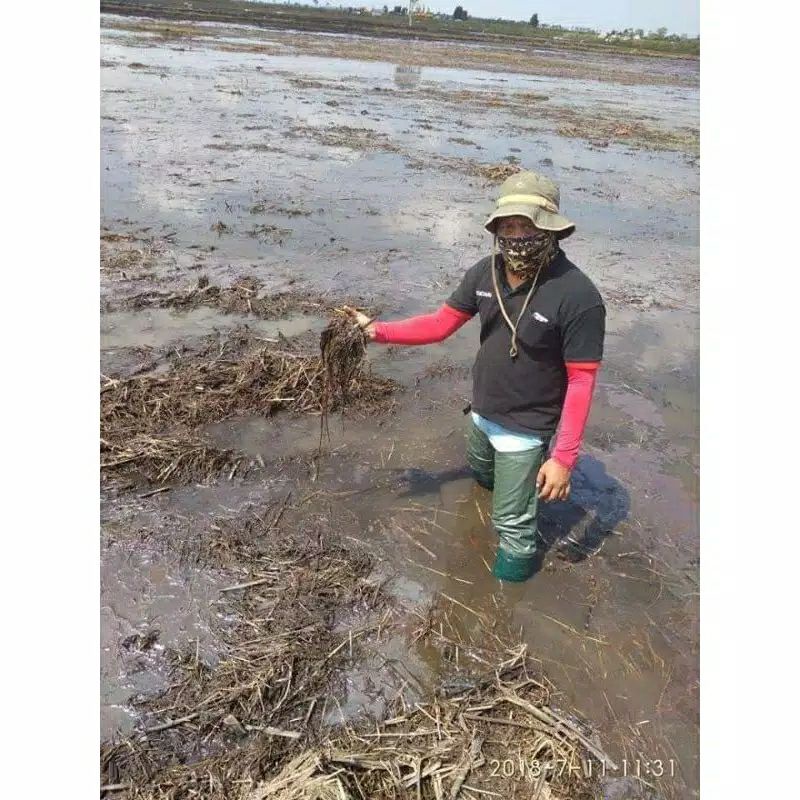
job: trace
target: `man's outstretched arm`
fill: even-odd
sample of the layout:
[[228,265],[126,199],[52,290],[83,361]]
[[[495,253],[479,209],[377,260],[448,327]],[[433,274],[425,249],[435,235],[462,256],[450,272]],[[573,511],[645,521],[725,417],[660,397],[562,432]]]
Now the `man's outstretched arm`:
[[400,321],[388,322],[377,321],[372,324],[374,332],[373,340],[379,343],[384,343],[408,345],[421,345],[439,342],[450,336],[472,318],[472,314],[457,310],[444,303],[437,311],[429,314],[417,316]]
[[348,306],[344,306],[343,310],[351,317],[356,324],[364,330],[369,340],[381,343],[416,345],[428,344],[442,341],[457,330],[475,314],[458,310],[447,304],[443,304],[436,312],[393,322],[372,321],[364,314]]
[[371,321],[366,315],[348,306],[342,308],[365,332],[369,340],[381,343],[412,345],[421,345],[439,342],[451,335],[479,311],[475,300],[477,284],[486,267],[486,259],[482,259],[465,273],[456,289],[440,308],[432,313],[392,322]]

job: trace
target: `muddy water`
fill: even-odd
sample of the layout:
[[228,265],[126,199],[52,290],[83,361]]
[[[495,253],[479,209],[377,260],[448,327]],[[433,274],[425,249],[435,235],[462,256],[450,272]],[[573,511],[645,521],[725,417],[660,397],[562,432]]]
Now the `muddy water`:
[[224,314],[215,309],[202,307],[184,312],[158,308],[104,313],[101,325],[101,349],[106,350],[130,347],[162,348],[188,338],[199,338],[217,332],[227,332],[246,324],[259,338],[274,339],[279,336],[292,337],[311,331],[320,332],[324,326],[324,321],[312,316],[298,314],[282,320],[261,320],[238,314]]
[[[516,160],[558,178],[564,211],[579,222],[565,249],[591,275],[608,301],[606,358],[570,502],[543,509],[542,533],[549,546],[541,572],[522,586],[502,586],[488,573],[496,541],[489,525],[490,497],[465,474],[463,401],[470,393],[468,372],[477,344],[477,322],[470,323],[445,343],[425,348],[373,348],[371,366],[405,384],[396,414],[384,420],[331,419],[330,453],[313,472],[306,463],[319,441],[318,419],[286,417],[229,420],[206,431],[220,444],[263,457],[268,468],[248,482],[184,487],[137,501],[135,513],[109,499],[102,510],[107,524],[148,526],[175,517],[198,525],[291,488],[313,508],[335,508],[340,529],[392,563],[398,595],[418,603],[444,592],[478,612],[521,630],[563,694],[559,700],[594,719],[614,756],[672,763],[676,778],[658,784],[666,795],[685,798],[697,789],[698,659],[698,170],[693,156],[560,136],[554,119],[512,106],[444,103],[442,93],[541,93],[569,109],[643,120],[666,129],[698,126],[697,91],[684,85],[630,87],[607,82],[423,67],[412,81],[391,63],[277,54],[238,53],[111,34],[103,35],[102,102],[102,224],[107,230],[169,240],[173,261],[139,283],[186,284],[197,264],[216,281],[254,274],[275,288],[290,285],[367,297],[390,318],[431,308],[447,297],[463,271],[488,250],[481,225],[494,189],[436,159],[471,159],[488,163]],[[121,538],[103,551],[103,733],[131,723],[125,695],[160,685],[153,652],[131,656],[120,641],[158,621],[160,646],[196,639],[213,652],[211,601],[217,578],[175,566],[159,550]],[[165,346],[241,320],[202,310],[184,315],[150,311],[104,315],[104,358],[127,348]],[[368,668],[354,671],[342,701],[346,714],[371,704]],[[410,652],[404,660],[423,686],[434,684],[437,666],[425,652]],[[322,322],[299,318],[258,328],[264,337],[298,334]],[[135,274],[104,277],[104,296],[125,295]],[[395,644],[390,657],[403,659],[403,647]]]
[[[103,529],[101,561],[101,736],[106,737],[114,731],[129,731],[135,719],[135,713],[130,703],[132,697],[161,690],[166,687],[168,677],[161,658],[166,644],[172,647],[192,646],[203,659],[213,661],[216,641],[209,624],[211,604],[218,598],[219,583],[210,575],[182,566],[176,558],[152,550],[141,541],[133,542],[124,534],[118,538],[117,527],[108,521]],[[151,644],[146,641],[148,634],[155,638]]]

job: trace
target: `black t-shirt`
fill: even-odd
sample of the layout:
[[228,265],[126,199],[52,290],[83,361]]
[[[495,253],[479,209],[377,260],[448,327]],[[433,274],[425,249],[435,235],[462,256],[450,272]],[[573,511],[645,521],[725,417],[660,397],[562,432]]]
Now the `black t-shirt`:
[[[601,296],[591,280],[560,251],[555,259],[541,274],[536,288],[517,330],[517,358],[510,358],[511,331],[501,312],[495,295],[491,273],[491,256],[482,259],[468,270],[458,287],[446,302],[452,308],[471,314],[480,313],[480,346],[473,369],[473,411],[513,431],[549,437],[555,433],[560,417],[566,390],[566,362],[598,362],[602,360],[605,329],[605,309]],[[530,287],[529,281],[511,291],[505,279],[502,256],[498,254],[496,261],[498,283],[509,319],[516,322]]]

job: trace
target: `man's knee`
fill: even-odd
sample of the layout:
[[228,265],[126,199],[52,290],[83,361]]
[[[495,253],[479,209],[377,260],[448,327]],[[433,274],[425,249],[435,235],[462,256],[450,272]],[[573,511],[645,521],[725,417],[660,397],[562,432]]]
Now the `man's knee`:
[[468,463],[475,481],[481,486],[491,491],[494,486],[494,459],[490,459],[484,458],[474,452],[469,451],[467,455]]

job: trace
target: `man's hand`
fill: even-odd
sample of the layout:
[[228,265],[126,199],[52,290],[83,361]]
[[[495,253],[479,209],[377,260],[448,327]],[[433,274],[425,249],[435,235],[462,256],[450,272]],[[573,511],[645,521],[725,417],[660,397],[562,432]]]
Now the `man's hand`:
[[556,460],[549,458],[539,469],[536,480],[536,484],[539,491],[538,498],[547,502],[555,500],[566,500],[570,492],[570,471]]
[[344,305],[341,310],[357,325],[364,331],[369,341],[373,341],[375,338],[375,328],[371,319],[361,312],[349,306]]

